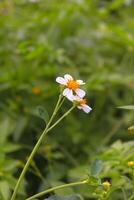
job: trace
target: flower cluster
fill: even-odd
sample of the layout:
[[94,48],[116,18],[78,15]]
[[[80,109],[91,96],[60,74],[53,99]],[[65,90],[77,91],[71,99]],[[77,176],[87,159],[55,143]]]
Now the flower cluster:
[[58,77],[56,78],[56,82],[60,83],[59,84],[64,86],[64,89],[62,94],[64,95],[62,96],[68,97],[66,98],[75,103],[76,103],[76,104],[78,108],[83,110],[84,112],[88,113],[92,110],[91,107],[88,106],[87,103],[86,99],[84,98],[86,93],[85,92],[85,91],[80,88],[80,86],[85,84],[86,83],[82,81],[84,80],[77,80],[73,79],[73,77],[71,75],[67,74],[65,74],[64,77]]

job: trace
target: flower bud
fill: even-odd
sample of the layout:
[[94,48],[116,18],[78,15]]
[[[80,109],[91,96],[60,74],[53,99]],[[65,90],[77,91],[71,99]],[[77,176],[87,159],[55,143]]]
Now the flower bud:
[[134,167],[134,161],[130,161],[126,164],[130,167]]
[[102,185],[104,189],[105,191],[106,189],[106,191],[110,189],[111,184],[107,181],[106,181],[102,183]]

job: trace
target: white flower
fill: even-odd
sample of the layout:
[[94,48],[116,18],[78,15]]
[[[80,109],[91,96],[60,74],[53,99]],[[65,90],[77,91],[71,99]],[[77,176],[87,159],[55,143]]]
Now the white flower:
[[74,94],[75,91],[75,94],[81,98],[83,98],[85,95],[85,91],[81,89],[80,90],[80,85],[84,85],[85,83],[84,84],[83,80],[74,80],[71,75],[67,74],[65,74],[63,79],[63,77],[58,77],[56,78],[56,82],[58,82],[60,84],[65,86],[66,87],[63,91],[63,96],[65,96],[70,100],[71,100]]
[[89,113],[92,109],[91,107],[87,105],[87,103],[86,99],[81,98],[77,96],[73,96],[71,100],[71,101],[75,101],[77,103],[77,107],[80,109],[82,109],[85,113]]

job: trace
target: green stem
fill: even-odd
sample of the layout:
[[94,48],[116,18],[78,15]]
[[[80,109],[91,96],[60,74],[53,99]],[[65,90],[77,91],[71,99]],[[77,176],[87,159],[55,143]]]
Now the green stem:
[[[23,178],[24,178],[25,175],[29,166],[32,161],[32,160],[40,145],[42,141],[46,135],[49,130],[48,129],[51,124],[51,123],[57,112],[57,110],[62,99],[62,95],[59,95],[59,98],[54,110],[54,111],[45,129],[38,140],[31,153],[22,171],[15,187],[14,191],[12,195],[11,200],[15,200],[18,190]],[[52,129],[51,127],[50,131]]]
[[57,109],[57,112],[61,107],[65,100],[65,98],[64,96]]
[[27,200],[31,200],[42,196],[46,194],[54,191],[57,190],[69,187],[74,186],[85,184],[89,183],[88,182],[88,180],[84,180],[84,181],[77,182],[66,184],[59,186],[54,187],[46,190],[37,194],[26,199]]

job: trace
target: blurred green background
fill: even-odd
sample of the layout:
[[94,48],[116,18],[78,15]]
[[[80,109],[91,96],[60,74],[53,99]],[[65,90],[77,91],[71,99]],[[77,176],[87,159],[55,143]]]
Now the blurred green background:
[[[117,109],[118,106],[134,104],[134,14],[134,4],[133,0],[55,0],[1,0],[0,3],[0,190],[1,198],[5,195],[5,199],[9,198],[10,192],[15,186],[16,180],[22,169],[23,165],[45,126],[44,121],[38,117],[37,107],[44,108],[48,115],[51,115],[59,93],[59,87],[55,80],[57,76],[63,76],[66,72],[78,79],[82,79],[87,82],[84,88],[87,93],[88,104],[93,108],[92,112],[88,115],[77,109],[71,114],[47,136],[47,140],[41,146],[29,170],[20,190],[20,199],[24,199],[25,194],[31,195],[45,188],[66,182],[73,181],[81,178],[86,172],[87,167],[94,158],[96,154],[116,140],[128,141],[134,139],[127,132],[128,126],[132,124],[134,120],[134,116],[132,111],[126,111]],[[60,117],[71,104],[67,100],[59,114]],[[67,190],[57,192],[65,194],[71,194],[75,191],[70,188]],[[81,194],[89,199],[87,190]]]

